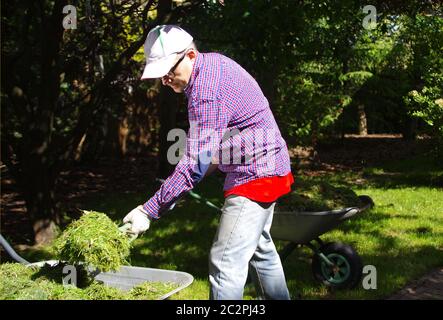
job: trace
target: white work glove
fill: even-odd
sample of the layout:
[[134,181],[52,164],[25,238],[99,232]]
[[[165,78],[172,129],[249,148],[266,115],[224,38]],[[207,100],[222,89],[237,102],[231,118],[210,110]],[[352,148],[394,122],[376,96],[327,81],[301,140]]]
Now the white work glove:
[[131,211],[124,217],[123,222],[126,223],[131,223],[131,227],[130,232],[136,235],[138,235],[148,230],[150,226],[150,219],[146,211],[144,210],[142,205],[140,205]]

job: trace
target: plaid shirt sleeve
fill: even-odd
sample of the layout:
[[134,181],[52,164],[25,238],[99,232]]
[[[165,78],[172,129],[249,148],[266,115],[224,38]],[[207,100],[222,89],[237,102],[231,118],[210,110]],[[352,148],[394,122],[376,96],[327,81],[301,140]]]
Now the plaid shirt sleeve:
[[222,105],[219,99],[205,99],[193,98],[189,104],[188,111],[190,126],[187,137],[186,146],[186,151],[182,158],[177,165],[174,171],[165,181],[155,195],[146,202],[143,206],[151,218],[156,219],[160,218],[161,212],[173,205],[182,195],[194,188],[197,183],[203,178],[210,164],[210,160],[219,150],[223,132],[227,128],[229,120],[229,112]]

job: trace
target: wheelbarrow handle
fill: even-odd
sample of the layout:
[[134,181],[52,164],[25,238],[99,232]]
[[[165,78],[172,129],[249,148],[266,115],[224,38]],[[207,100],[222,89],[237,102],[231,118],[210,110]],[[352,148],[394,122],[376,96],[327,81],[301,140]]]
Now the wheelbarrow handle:
[[30,263],[19,255],[17,253],[10,245],[2,235],[0,233],[0,244],[10,256],[13,260],[22,264],[26,265],[30,264]]
[[192,191],[189,191],[189,195],[198,201],[203,203],[209,207],[210,207],[219,211],[221,211],[221,208],[214,204],[210,201],[198,194]]
[[[202,203],[203,203],[209,207],[210,207],[219,211],[221,211],[221,208],[214,204],[210,201],[203,197],[197,193],[193,191],[189,191],[189,195],[193,198]],[[161,183],[164,183],[165,181],[165,180],[160,178],[156,178],[155,180]],[[169,208],[172,209],[175,204],[172,204],[174,205]]]

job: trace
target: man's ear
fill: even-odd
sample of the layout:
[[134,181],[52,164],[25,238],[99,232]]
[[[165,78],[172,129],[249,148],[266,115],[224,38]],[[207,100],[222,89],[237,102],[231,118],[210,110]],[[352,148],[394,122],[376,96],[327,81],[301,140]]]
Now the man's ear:
[[196,57],[197,54],[195,49],[192,49],[188,51],[187,55],[192,62]]

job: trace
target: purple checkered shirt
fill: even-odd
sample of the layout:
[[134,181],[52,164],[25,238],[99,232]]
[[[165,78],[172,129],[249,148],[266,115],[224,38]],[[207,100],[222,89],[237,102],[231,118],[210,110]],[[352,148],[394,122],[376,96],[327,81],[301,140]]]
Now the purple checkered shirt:
[[218,164],[218,169],[226,174],[224,191],[262,177],[283,176],[290,172],[290,160],[286,144],[281,135],[268,103],[259,86],[252,76],[234,61],[220,54],[214,53],[198,53],[189,83],[185,89],[185,93],[188,99],[188,116],[190,124],[186,142],[186,151],[173,172],[165,181],[157,192],[143,206],[151,218],[158,219],[163,211],[168,208],[184,194],[192,189],[203,178],[210,160]]

